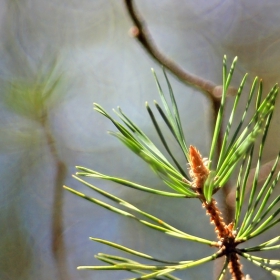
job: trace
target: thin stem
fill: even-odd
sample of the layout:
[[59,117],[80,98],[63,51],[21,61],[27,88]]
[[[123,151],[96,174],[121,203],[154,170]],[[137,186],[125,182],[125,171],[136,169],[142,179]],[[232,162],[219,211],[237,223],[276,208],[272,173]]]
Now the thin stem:
[[62,187],[66,178],[67,168],[64,162],[60,160],[54,138],[50,130],[47,112],[44,113],[40,121],[40,123],[43,129],[50,152],[55,162],[56,171],[55,175],[53,200],[52,215],[52,238],[51,236],[52,244],[52,252],[57,264],[60,280],[66,280],[71,279],[67,272],[66,258],[66,254],[64,241],[63,234],[63,187]]
[[[237,244],[235,240],[235,236],[233,232],[233,224],[231,223],[227,225],[224,221],[220,211],[216,205],[216,202],[213,198],[209,204],[205,199],[202,199],[202,204],[210,218],[211,223],[215,224],[215,231],[219,240],[222,244],[221,247],[224,251],[224,255],[228,258],[228,267],[233,279],[236,280],[240,280],[244,279],[244,275],[242,271],[242,265],[240,264],[239,257],[236,252],[235,248]],[[220,266],[217,266],[216,269],[220,269],[221,272]],[[223,269],[224,263],[222,267]]]
[[228,266],[230,272],[233,280],[242,280],[244,279],[244,275],[241,269],[242,267],[241,263],[240,265],[239,255],[238,257],[237,253],[232,253],[230,256],[230,258]]
[[219,99],[220,95],[221,87],[216,85],[212,82],[190,73],[183,69],[171,59],[163,54],[158,48],[154,42],[153,38],[152,38],[145,22],[135,7],[133,0],[125,0],[126,9],[134,25],[132,30],[132,34],[139,42],[144,48],[147,52],[150,55],[160,64],[164,66],[167,69],[180,80],[205,92],[213,99]]

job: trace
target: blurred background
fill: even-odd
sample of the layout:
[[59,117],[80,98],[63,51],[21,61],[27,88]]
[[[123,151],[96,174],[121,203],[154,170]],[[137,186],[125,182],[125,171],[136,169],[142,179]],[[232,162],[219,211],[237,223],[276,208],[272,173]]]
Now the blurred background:
[[[0,179],[0,279],[11,280],[55,279],[59,280],[124,279],[134,275],[124,272],[77,271],[76,266],[100,264],[93,256],[99,252],[118,254],[118,252],[89,240],[89,236],[103,238],[164,259],[182,260],[200,258],[213,252],[210,248],[161,235],[132,221],[108,212],[63,190],[61,186],[65,184],[93,196],[99,197],[71,177],[77,165],[85,166],[103,173],[128,179],[150,187],[166,189],[146,165],[114,138],[105,132],[114,129],[107,119],[93,111],[93,102],[99,103],[109,112],[118,106],[142,128],[155,143],[159,143],[145,108],[146,100],[153,108],[153,99],[159,99],[150,68],[155,68],[165,89],[161,68],[129,34],[132,23],[122,1],[78,0],[0,0]],[[221,84],[222,57],[226,53],[230,61],[235,55],[239,57],[233,83],[237,88],[244,73],[249,72],[249,82],[257,75],[263,79],[265,94],[274,83],[280,82],[280,1],[248,1],[222,0],[175,1],[168,0],[154,1],[143,0],[135,2],[149,28],[154,41],[161,51],[185,69],[217,84]],[[165,198],[138,192],[112,183],[91,180],[94,184],[121,197],[189,233],[206,238],[215,239],[213,228],[198,201]],[[169,75],[178,103],[187,141],[197,147],[205,157],[209,150],[213,120],[211,105],[207,96]],[[280,144],[279,135],[280,130],[279,109],[274,116],[263,161],[271,161],[278,152]],[[213,279],[213,263],[176,274],[183,279]],[[274,278],[262,270],[244,262],[244,271],[257,280]],[[183,159],[178,148],[175,144],[174,150],[183,164]],[[270,231],[263,241],[276,235]]]

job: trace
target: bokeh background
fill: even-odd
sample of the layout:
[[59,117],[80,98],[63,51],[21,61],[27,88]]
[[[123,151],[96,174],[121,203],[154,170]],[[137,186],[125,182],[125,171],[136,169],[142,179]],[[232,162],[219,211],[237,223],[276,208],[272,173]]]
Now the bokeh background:
[[[212,251],[204,246],[161,235],[136,223],[100,208],[65,191],[61,195],[60,201],[63,208],[63,237],[65,244],[65,262],[58,266],[52,251],[52,219],[56,184],[60,182],[91,195],[96,195],[72,178],[76,165],[82,165],[104,173],[129,179],[151,187],[165,188],[145,164],[114,138],[106,134],[107,130],[114,129],[107,119],[93,111],[93,102],[99,103],[108,111],[119,106],[158,144],[157,138],[145,108],[146,100],[152,107],[153,99],[159,99],[150,68],[155,68],[162,82],[164,82],[160,67],[128,33],[132,24],[122,1],[80,0],[36,0],[0,0],[0,8],[0,158],[0,279],[11,280],[55,279],[59,280],[120,279],[128,278],[131,274],[123,272],[76,271],[76,266],[99,264],[93,257],[99,252],[118,254],[114,250],[90,241],[89,236],[107,239],[158,257],[177,260],[204,257]],[[217,84],[221,83],[222,56],[226,53],[230,60],[237,55],[239,59],[233,85],[237,87],[243,74],[249,72],[251,81],[256,74],[263,79],[265,92],[276,82],[280,82],[280,1],[247,1],[223,0],[173,1],[169,0],[153,1],[135,1],[159,49],[185,69]],[[93,183],[125,199],[192,234],[207,238],[215,238],[212,227],[198,201],[165,198],[146,194],[107,182],[91,180]],[[178,102],[187,141],[198,147],[202,154],[207,155],[210,144],[212,126],[212,109],[207,96],[169,76]],[[279,150],[280,109],[274,116],[263,161],[271,161]],[[213,263],[176,274],[183,279],[213,279]],[[245,271],[257,280],[274,278],[261,269],[246,264]],[[52,96],[45,100],[42,96],[42,88]],[[175,152],[183,163],[178,147],[174,145]],[[270,231],[264,240],[276,234]],[[57,178],[57,170],[61,171],[61,178]]]

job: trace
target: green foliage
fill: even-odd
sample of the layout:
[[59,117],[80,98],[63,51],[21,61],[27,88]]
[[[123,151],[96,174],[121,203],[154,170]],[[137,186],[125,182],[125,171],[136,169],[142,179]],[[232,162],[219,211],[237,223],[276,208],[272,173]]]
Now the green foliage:
[[[106,117],[114,124],[118,131],[109,133],[118,139],[133,152],[143,159],[171,190],[170,192],[158,190],[119,178],[105,175],[93,170],[79,166],[75,178],[86,186],[124,207],[127,211],[83,194],[68,187],[64,187],[69,191],[96,204],[116,213],[135,219],[144,225],[172,236],[217,247],[218,251],[214,254],[198,260],[190,260],[177,262],[158,259],[154,257],[102,239],[90,238],[92,240],[142,258],[158,262],[161,265],[147,265],[128,259],[111,255],[99,254],[95,257],[109,265],[103,266],[83,266],[78,269],[115,270],[127,270],[139,274],[139,278],[130,279],[178,279],[170,274],[175,271],[190,268],[213,260],[225,255],[222,251],[219,243],[191,235],[178,229],[150,214],[145,212],[122,199],[108,193],[87,182],[79,177],[92,177],[112,181],[121,185],[154,194],[167,196],[175,198],[197,198],[202,199],[202,195],[207,203],[211,202],[214,194],[222,188],[228,182],[237,166],[241,162],[240,171],[237,180],[235,219],[232,226],[236,232],[235,240],[236,244],[241,244],[265,232],[280,222],[279,213],[279,204],[280,196],[276,197],[272,202],[268,202],[280,177],[280,171],[275,177],[275,172],[280,154],[278,155],[269,175],[258,193],[256,191],[264,146],[274,109],[275,102],[278,92],[278,85],[274,86],[262,101],[262,82],[256,78],[252,85],[242,117],[237,116],[236,113],[247,76],[246,74],[240,84],[222,141],[222,146],[215,165],[214,158],[217,154],[217,142],[224,118],[224,111],[226,100],[226,94],[231,81],[237,59],[234,60],[228,72],[226,57],[223,59],[223,92],[207,164],[210,172],[208,177],[204,184],[202,194],[198,192],[190,181],[188,176],[178,162],[172,152],[150,106],[146,103],[146,108],[158,135],[174,164],[169,161],[136,124],[135,124],[124,114],[120,108],[115,112],[122,123],[112,117],[99,104],[94,104],[94,109]],[[175,98],[166,74],[164,73],[169,90],[171,105],[170,106],[154,72],[155,77],[163,107],[155,102],[156,108],[179,145],[188,163],[190,159],[189,150],[184,134]],[[272,273],[276,276],[280,276],[280,271],[271,267],[280,264],[280,260],[271,260],[251,255],[251,252],[274,250],[279,249],[280,235],[274,238],[254,247],[236,249],[237,254]],[[253,153],[258,153],[258,159],[254,179],[249,198],[246,214],[242,218],[241,211],[245,204],[245,191],[252,162]],[[254,95],[256,100],[255,112],[252,116],[248,114]],[[227,257],[223,268],[218,279],[222,279],[229,261]],[[237,128],[233,130],[232,122],[238,122]],[[255,144],[257,140],[261,140],[259,147]],[[139,218],[136,214],[141,214],[145,219]]]
[[62,92],[58,90],[62,80],[62,75],[57,73],[57,63],[55,60],[50,67],[49,71],[43,71],[43,69],[39,69],[37,73],[31,78],[19,78],[11,80],[4,81],[5,99],[5,103],[7,107],[16,113],[29,119],[37,121],[41,121],[45,116],[48,110],[56,104],[59,97],[58,93]]

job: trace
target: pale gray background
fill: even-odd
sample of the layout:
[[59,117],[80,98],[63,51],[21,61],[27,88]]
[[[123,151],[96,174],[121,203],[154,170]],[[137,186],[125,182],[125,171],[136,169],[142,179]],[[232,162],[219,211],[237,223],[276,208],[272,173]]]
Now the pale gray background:
[[[0,73],[2,79],[28,76],[28,64],[35,67],[41,58],[57,54],[60,61],[60,68],[69,82],[51,112],[51,126],[61,158],[68,166],[67,185],[93,195],[90,191],[71,178],[76,165],[83,165],[104,173],[127,178],[146,185],[160,187],[159,182],[142,161],[128,151],[114,138],[107,135],[106,131],[113,128],[107,119],[93,111],[93,102],[99,103],[109,111],[119,105],[153,139],[157,140],[144,106],[146,100],[152,105],[154,99],[160,100],[149,68],[154,67],[163,81],[159,65],[149,57],[137,42],[127,34],[131,25],[122,1],[74,0],[50,0],[46,1],[22,0],[0,0]],[[237,54],[239,60],[233,84],[237,86],[242,74],[250,72],[250,81],[254,75],[262,76],[266,89],[280,80],[280,1],[217,1],[169,1],[135,1],[147,22],[155,41],[162,51],[186,69],[216,83],[221,84],[221,64],[223,55],[227,54],[230,60]],[[5,106],[1,92],[0,101],[0,163],[1,192],[0,197],[0,280],[59,279],[50,250],[50,219],[54,173],[53,160],[40,130],[33,122],[14,113]],[[204,246],[163,236],[132,221],[118,216],[65,192],[64,201],[65,237],[67,245],[68,269],[72,280],[103,279],[124,279],[131,274],[87,271],[76,271],[77,265],[89,265],[98,263],[93,256],[100,251],[115,254],[119,252],[89,241],[88,236],[105,238],[159,257],[177,260],[202,257],[212,252]],[[95,184],[113,192],[188,232],[207,238],[216,238],[198,201],[190,200],[176,200],[144,194],[102,181],[94,181]],[[210,137],[211,111],[207,98],[197,91],[182,84],[170,77],[178,101],[187,140],[198,147],[204,155],[208,153]],[[274,117],[264,160],[272,160],[279,148],[279,109]],[[177,274],[184,279],[212,279],[212,264]],[[245,271],[257,279],[274,279],[262,270],[246,266]]]

